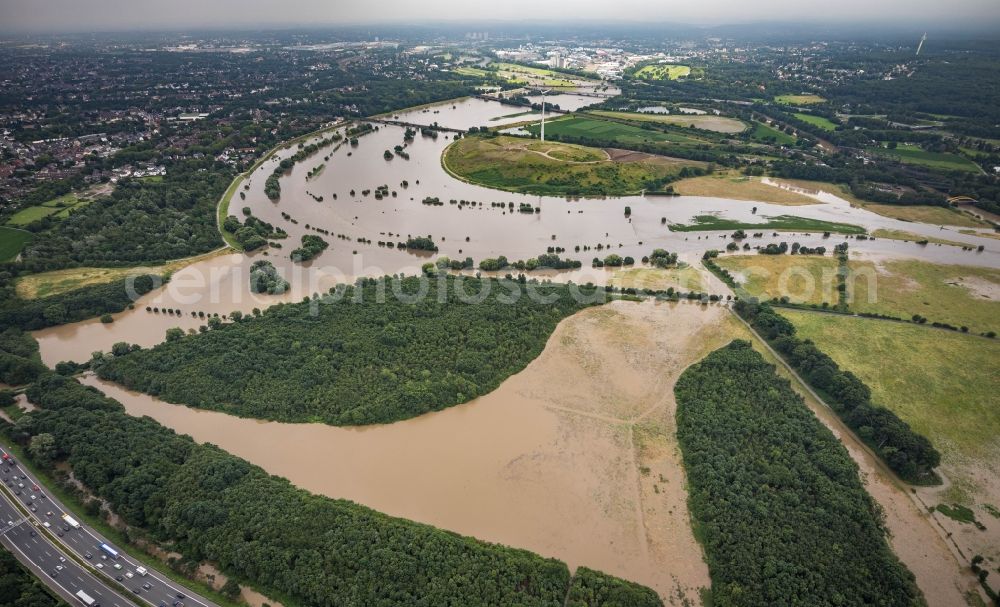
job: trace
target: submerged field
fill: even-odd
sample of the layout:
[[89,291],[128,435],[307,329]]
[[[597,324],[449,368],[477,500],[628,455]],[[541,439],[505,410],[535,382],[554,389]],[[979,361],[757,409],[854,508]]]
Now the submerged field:
[[961,211],[945,207],[922,205],[896,205],[867,203],[860,206],[865,209],[881,215],[906,221],[942,225],[973,227],[989,227],[989,224]]
[[910,242],[920,242],[925,241],[932,244],[938,244],[954,246],[969,246],[964,243],[943,238],[925,236],[902,230],[876,229],[870,234],[876,238],[880,238]]
[[783,215],[771,217],[761,216],[762,222],[754,223],[730,219],[716,215],[699,215],[694,217],[693,224],[673,224],[669,226],[670,231],[687,232],[725,230],[767,230],[805,232],[832,232],[847,234],[860,234],[865,232],[864,228],[856,225],[787,215]]
[[753,202],[768,202],[776,204],[792,206],[818,204],[816,199],[801,193],[763,183],[759,178],[728,175],[710,175],[681,180],[673,184],[675,191],[682,195],[715,197]]
[[547,195],[625,195],[647,189],[659,189],[684,167],[700,166],[700,163],[634,153],[624,160],[612,160],[603,150],[574,145],[500,136],[491,138],[477,137],[463,137],[445,149],[442,161],[446,169],[457,177],[476,184],[502,190]]
[[95,267],[73,268],[30,274],[18,278],[15,283],[16,293],[23,299],[34,299],[56,295],[91,285],[106,283],[144,272],[166,276],[197,261],[206,260],[232,251],[221,247],[220,250],[191,258],[168,262],[160,266],[150,267],[133,267],[101,268]]

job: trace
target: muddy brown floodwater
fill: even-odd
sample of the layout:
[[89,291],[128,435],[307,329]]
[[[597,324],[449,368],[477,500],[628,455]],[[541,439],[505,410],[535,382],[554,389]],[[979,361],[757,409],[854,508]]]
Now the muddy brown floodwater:
[[[688,520],[684,474],[675,438],[673,383],[684,368],[733,337],[749,335],[721,306],[620,302],[582,312],[562,322],[539,358],[492,393],[464,405],[387,426],[353,428],[262,422],[168,404],[89,376],[84,380],[122,402],[133,415],[147,415],[199,441],[213,443],[313,492],[353,500],[377,510],[599,569],[655,588],[669,604],[699,603],[698,589],[709,585],[708,573]],[[702,287],[711,293],[729,293],[719,280],[698,266],[703,251],[725,246],[729,231],[694,233],[671,231],[669,225],[690,223],[699,214],[755,222],[790,212],[785,206],[705,197],[643,197],[573,200],[498,192],[455,180],[441,166],[441,153],[453,136],[418,137],[406,147],[411,159],[383,160],[383,151],[403,142],[403,128],[385,125],[353,147],[325,148],[281,177],[282,198],[273,202],[264,195],[264,181],[279,160],[297,152],[295,146],[282,150],[242,181],[229,213],[241,216],[240,207],[289,232],[283,248],[249,255],[219,255],[177,271],[167,286],[149,293],[107,325],[93,320],[35,332],[43,361],[50,366],[61,360],[82,361],[120,341],[150,346],[160,342],[170,326],[193,330],[205,322],[191,313],[225,314],[294,300],[356,277],[418,272],[428,257],[379,245],[379,241],[398,242],[410,235],[433,235],[442,255],[476,260],[503,255],[513,260],[537,256],[551,246],[565,248],[564,256],[582,261],[585,269],[551,276],[552,280],[606,283],[613,273],[589,268],[591,258],[613,252],[639,259],[658,246],[676,253],[697,270]],[[930,605],[962,605],[975,584],[943,534],[913,498],[829,411],[807,397],[807,402],[848,447],[870,491],[885,511],[894,549],[914,574]],[[926,246],[883,239],[850,242],[851,253],[990,267],[1000,266],[1000,241],[939,226],[902,222],[857,208],[829,193],[811,192],[819,204],[796,208],[796,216],[918,233],[985,247],[982,253],[950,246]],[[521,121],[517,109],[476,98],[400,113],[409,122],[460,127]],[[291,292],[281,297],[253,296],[247,287],[250,263],[268,258],[291,284]],[[292,264],[288,252],[317,227],[329,233],[330,248],[308,264]],[[788,241],[810,246],[837,244],[843,237],[766,232],[755,244]],[[490,205],[494,202],[529,203],[542,211],[525,215]],[[578,107],[594,98],[561,95],[563,107]],[[692,277],[642,274],[629,280],[688,280]],[[379,200],[364,192],[384,184],[395,193]],[[146,312],[146,305],[181,310],[180,315]],[[441,198],[443,207],[420,204],[425,197]],[[448,204],[451,199],[477,201],[476,207]]]
[[576,314],[560,323],[541,356],[490,394],[466,404],[395,424],[358,428],[264,422],[172,405],[88,376],[83,380],[124,403],[131,415],[147,415],[200,442],[212,443],[312,492],[356,501],[379,511],[565,560],[571,567],[585,565],[650,586],[668,601],[679,605],[684,597],[698,603],[698,590],[710,584],[701,549],[692,534],[686,502],[685,480],[675,439],[673,383],[686,366],[732,338],[732,321],[723,307],[691,304],[617,302]]

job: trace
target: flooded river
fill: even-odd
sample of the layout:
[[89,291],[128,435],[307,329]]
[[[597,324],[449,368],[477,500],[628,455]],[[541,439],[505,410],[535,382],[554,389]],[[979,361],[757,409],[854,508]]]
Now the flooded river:
[[[560,324],[541,356],[490,394],[463,405],[389,425],[345,428],[324,425],[265,422],[169,404],[88,375],[82,380],[123,403],[130,414],[148,416],[200,442],[213,443],[313,492],[355,501],[389,514],[427,523],[479,538],[524,548],[564,560],[572,567],[587,565],[651,586],[666,596],[681,587],[689,597],[708,584],[707,568],[689,527],[682,469],[673,433],[673,383],[684,368],[731,337],[724,321],[729,314],[720,306],[619,302],[581,312]],[[633,436],[633,426],[641,420],[646,434],[641,441]]]
[[[384,512],[596,568],[649,585],[666,598],[680,592],[693,599],[709,579],[687,518],[683,473],[673,439],[672,381],[688,364],[734,335],[720,306],[620,303],[567,318],[550,340],[543,355],[493,393],[466,404],[391,425],[360,428],[262,422],[168,404],[88,376],[84,381],[122,402],[132,415],[147,415],[199,441],[213,443],[311,491],[358,502]],[[455,180],[441,166],[441,154],[454,135],[420,136],[405,147],[411,158],[383,159],[383,152],[403,143],[404,128],[384,125],[354,146],[326,147],[281,178],[282,198],[273,202],[264,195],[264,182],[278,161],[295,153],[295,148],[281,150],[241,183],[229,212],[242,218],[241,207],[290,234],[282,248],[248,255],[220,255],[192,264],[106,325],[95,320],[35,332],[45,363],[85,359],[121,340],[149,347],[161,341],[170,326],[194,331],[206,321],[191,313],[249,312],[282,301],[294,301],[358,277],[417,272],[432,257],[380,246],[379,241],[400,242],[411,236],[432,236],[443,255],[453,257],[528,259],[556,246],[585,264],[581,271],[556,274],[552,279],[606,284],[610,272],[590,268],[590,260],[612,252],[639,259],[657,247],[675,252],[694,266],[705,250],[725,248],[727,232],[670,232],[669,227],[708,214],[752,222],[786,214],[908,232],[986,247],[983,252],[886,240],[850,241],[851,250],[876,258],[909,257],[950,264],[1000,267],[1000,241],[929,225],[898,221],[857,208],[829,193],[811,193],[817,204],[795,207],[715,198],[639,196],[572,200],[500,192]],[[458,128],[521,122],[523,109],[472,98],[397,114],[399,120]],[[259,259],[270,259],[293,287],[283,296],[252,295],[248,289],[249,265]],[[331,247],[307,265],[291,263],[289,252],[318,226]],[[770,233],[751,244],[785,241],[830,248],[845,237]],[[658,428],[654,441],[637,446],[633,428],[641,418]],[[562,94],[550,100],[570,109],[594,102],[594,98]],[[533,205],[542,211],[526,215],[490,205],[495,202]],[[709,291],[724,292],[717,279],[703,271]],[[146,311],[146,306],[181,310],[180,315]],[[378,201],[373,192],[384,184],[393,193]],[[421,204],[429,196],[445,201],[441,207]],[[449,205],[451,200],[475,201],[475,205]],[[655,470],[649,478],[638,470]]]
[[[416,273],[429,256],[378,246],[379,241],[397,243],[411,236],[433,236],[441,255],[478,260],[503,255],[512,260],[532,258],[555,246],[565,249],[563,256],[578,259],[589,268],[591,259],[611,252],[639,259],[656,247],[678,252],[696,262],[704,250],[725,248],[728,232],[671,232],[668,225],[690,223],[696,215],[715,215],[752,222],[786,214],[920,234],[987,247],[982,253],[951,246],[926,246],[885,239],[850,241],[852,250],[884,257],[913,257],[941,263],[1000,267],[1000,242],[946,228],[891,219],[856,207],[827,192],[812,193],[818,204],[794,207],[707,197],[640,196],[574,200],[507,193],[457,181],[441,167],[441,153],[452,140],[447,133],[433,139],[419,135],[406,148],[411,158],[383,159],[383,152],[403,143],[403,127],[381,125],[378,131],[361,138],[358,146],[328,147],[296,165],[282,181],[282,198],[273,202],[264,195],[264,181],[279,160],[295,153],[296,147],[279,151],[240,185],[245,201],[234,195],[229,212],[242,218],[241,207],[248,207],[254,215],[289,232],[282,248],[252,255],[217,256],[177,272],[168,286],[139,300],[135,310],[116,315],[114,324],[103,325],[94,320],[37,332],[44,362],[51,365],[61,360],[86,360],[95,349],[107,350],[118,340],[148,346],[161,342],[168,327],[191,329],[205,323],[191,316],[191,311],[224,314],[237,310],[244,312],[323,291],[338,282],[401,272]],[[399,113],[400,119],[425,124],[474,125],[519,109],[471,97],[433,109]],[[291,293],[283,297],[253,296],[248,289],[249,265],[266,256],[292,284]],[[331,247],[308,264],[293,264],[288,256],[304,234],[316,234],[315,228],[326,230]],[[830,248],[844,237],[767,232],[756,244],[785,241]],[[490,205],[529,203],[542,211],[528,215]],[[146,305],[182,310],[182,316],[146,313]],[[377,200],[373,192],[383,184],[396,194]],[[422,204],[425,197],[444,200],[442,207]],[[476,206],[448,204],[452,200],[474,201]],[[310,179],[307,174],[322,163],[324,170]],[[594,98],[561,95],[583,103]],[[597,270],[590,279],[599,284],[603,273]],[[572,279],[582,280],[587,273],[577,273]]]

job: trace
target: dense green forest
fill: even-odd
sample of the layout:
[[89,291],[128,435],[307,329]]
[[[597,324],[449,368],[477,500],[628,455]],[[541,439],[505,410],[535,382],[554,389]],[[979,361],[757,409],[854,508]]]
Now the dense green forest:
[[49,607],[66,606],[64,602],[50,595],[47,589],[32,574],[22,567],[13,555],[4,549],[0,549],[0,607]]
[[714,604],[732,607],[774,605],[840,606],[844,605],[911,606],[923,603],[911,573],[899,562],[888,545],[879,508],[862,487],[856,467],[847,452],[830,431],[818,421],[787,382],[746,341],[736,340],[685,371],[676,384],[678,435],[690,487],[689,502],[697,534],[707,553]]
[[[50,435],[53,449],[28,451],[35,463],[50,472],[66,463],[76,478],[132,526],[130,537],[152,539],[194,561],[206,559],[218,564],[225,573],[308,605],[380,605],[384,606],[501,605],[560,607],[570,590],[571,576],[565,563],[384,515],[354,503],[313,495],[211,445],[200,445],[147,418],[129,417],[119,403],[69,377],[48,372],[26,391],[39,409],[22,416],[9,432],[20,443],[29,444],[33,436]],[[573,584],[573,594],[588,607],[658,607],[649,589],[586,570]]]
[[663,603],[655,592],[649,588],[595,571],[581,566],[575,573],[564,607],[662,607]]
[[183,161],[168,167],[167,174],[161,182],[127,180],[120,182],[110,196],[100,198],[60,221],[46,218],[27,227],[37,233],[33,241],[23,250],[23,266],[33,272],[80,266],[116,266],[163,262],[203,253],[219,247],[222,243],[216,224],[216,205],[232,179],[231,171],[205,159]]
[[133,277],[83,287],[67,292],[36,299],[24,300],[17,296],[9,273],[0,273],[0,328],[17,327],[26,330],[34,330],[83,320],[109,313],[121,312],[134,302],[131,293],[137,297],[147,293],[164,282],[160,275],[138,274]]
[[[417,278],[365,280],[342,291],[338,300],[275,305],[258,316],[249,316],[209,331],[109,360],[96,368],[99,376],[174,402],[246,416],[286,421],[318,421],[339,425],[386,423],[459,404],[491,391],[537,356],[559,321],[582,308],[566,285],[546,284],[528,285],[551,302],[528,297],[523,286],[509,281],[442,276],[434,281]],[[504,300],[516,287],[523,291],[513,304]],[[419,297],[423,285],[428,291]]]
[[890,410],[871,403],[871,389],[850,371],[843,370],[811,341],[796,338],[794,325],[767,304],[757,304],[741,301],[735,305],[735,310],[744,318],[816,389],[823,393],[839,416],[901,477],[911,482],[929,483],[937,481],[933,469],[940,464],[940,455],[927,438],[913,431],[908,424]]

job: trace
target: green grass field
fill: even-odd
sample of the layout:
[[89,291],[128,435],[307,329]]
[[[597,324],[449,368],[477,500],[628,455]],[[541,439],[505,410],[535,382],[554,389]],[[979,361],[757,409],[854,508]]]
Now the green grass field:
[[442,164],[446,171],[465,181],[501,190],[546,195],[624,195],[659,186],[664,179],[674,175],[686,166],[703,166],[699,163],[656,156],[640,155],[629,161],[611,161],[603,150],[576,145],[501,136],[492,138],[466,137],[459,139],[446,148],[442,156]]
[[799,95],[780,95],[775,97],[774,102],[785,105],[804,105],[817,104],[826,102],[826,99],[818,95],[812,94],[803,94]]
[[[600,142],[604,145],[612,145],[616,143],[629,144],[678,144],[699,145],[707,142],[702,139],[680,133],[649,130],[634,126],[611,121],[573,115],[546,122],[546,135],[553,135],[588,138]],[[541,128],[537,123],[523,127],[533,134],[538,134]]]
[[686,114],[662,114],[592,110],[588,114],[607,118],[672,125],[686,128],[691,127],[728,134],[739,133],[747,129],[747,125],[741,121],[737,119],[709,114],[704,115]]
[[758,122],[754,122],[754,127],[750,134],[751,139],[759,141],[769,142],[773,141],[776,145],[792,145],[798,140],[793,136],[785,133],[763,123]]
[[959,465],[995,455],[1000,445],[1000,407],[995,406],[996,396],[1000,391],[1000,374],[995,372],[1000,356],[1000,341],[948,332],[909,324],[816,313],[783,310],[782,314],[792,321],[801,337],[811,339],[840,365],[856,374],[872,388],[873,401],[893,410],[919,433],[927,436],[944,455],[943,464]]
[[971,332],[979,333],[992,330],[1000,333],[1000,269],[992,268],[936,264],[913,260],[895,260],[884,262],[877,269],[869,262],[852,262],[852,276],[849,282],[852,310],[859,312],[875,312],[909,319],[916,313],[927,318],[931,321],[944,322],[957,326],[968,326]]
[[813,304],[827,303],[834,305],[838,302],[837,279],[838,260],[832,256],[774,255],[747,255],[721,256],[715,261],[718,265],[730,271],[748,294],[763,300],[769,300],[775,297],[788,297],[792,303]]
[[33,234],[26,231],[0,226],[0,262],[8,262],[14,260],[27,243],[33,239]]
[[970,160],[959,155],[948,153],[939,153],[926,151],[916,146],[908,144],[902,144],[897,149],[879,148],[874,148],[873,152],[886,157],[892,158],[904,163],[925,166],[929,168],[947,171],[981,172],[979,167]]
[[697,215],[692,224],[674,224],[669,226],[670,231],[684,232],[734,230],[764,231],[823,232],[831,232],[849,234],[860,234],[865,233],[865,229],[856,225],[825,221],[786,215],[771,217],[764,217],[765,221],[760,223],[751,223],[728,219],[714,215]]
[[822,116],[818,116],[804,113],[795,113],[794,116],[798,119],[809,124],[816,126],[826,131],[832,132],[836,130],[837,125],[828,119]]
[[53,215],[59,218],[66,218],[73,210],[84,207],[91,202],[91,198],[82,198],[72,192],[40,204],[22,209],[16,213],[8,220],[7,225],[18,227],[27,225],[40,219]]
[[704,290],[704,285],[700,272],[692,266],[682,265],[676,268],[663,269],[642,267],[615,271],[608,283],[620,288],[665,290],[671,287],[679,290],[700,292]]
[[645,66],[636,71],[634,75],[639,78],[643,79],[658,80],[666,80],[664,79],[676,80],[682,77],[686,77],[691,74],[691,70],[690,66],[669,64],[655,64]]

